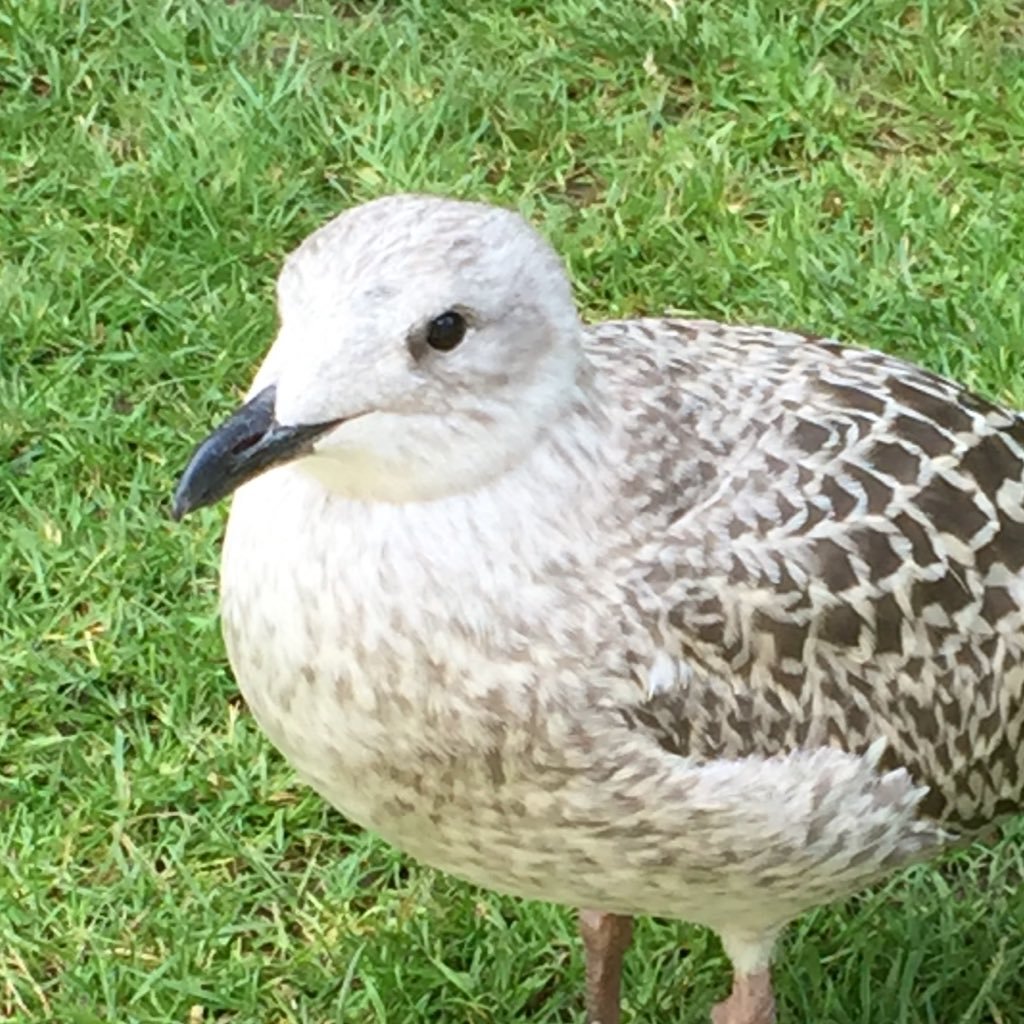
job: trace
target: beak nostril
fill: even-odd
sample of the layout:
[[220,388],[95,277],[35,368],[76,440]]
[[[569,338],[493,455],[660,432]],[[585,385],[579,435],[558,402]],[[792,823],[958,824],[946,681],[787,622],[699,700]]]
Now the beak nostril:
[[237,456],[254,447],[266,436],[266,431],[261,432],[253,432],[242,437],[230,448],[230,454]]

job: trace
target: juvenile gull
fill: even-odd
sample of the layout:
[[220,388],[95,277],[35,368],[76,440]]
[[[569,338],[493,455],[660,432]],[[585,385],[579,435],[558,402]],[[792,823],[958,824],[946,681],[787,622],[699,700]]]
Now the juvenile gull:
[[970,837],[1024,804],[1024,419],[896,358],[769,328],[663,318],[581,325],[564,269],[552,249],[515,213],[479,204],[400,194],[349,210],[313,234],[286,261],[279,283],[280,330],[243,407],[198,448],[175,494],[176,517],[235,491],[221,565],[223,629],[232,667],[255,717],[302,777],[345,815],[425,862],[486,887],[581,908],[589,1022],[618,1022],[620,972],[634,914],[656,914],[698,922],[717,931],[734,966],[732,994],[712,1011],[714,1024],[768,1024],[775,1015],[769,969],[775,937],[792,917]]

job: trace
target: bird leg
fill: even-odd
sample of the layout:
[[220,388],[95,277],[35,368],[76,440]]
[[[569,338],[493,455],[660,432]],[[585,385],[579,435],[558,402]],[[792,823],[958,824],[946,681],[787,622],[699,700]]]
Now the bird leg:
[[633,925],[632,917],[581,909],[579,913],[579,928],[585,952],[586,974],[586,1024],[620,1024],[620,986],[624,955],[631,941]]
[[729,997],[715,1006],[712,1011],[712,1024],[772,1024],[776,1021],[775,1006],[770,969],[765,968],[751,973],[734,972],[732,990]]

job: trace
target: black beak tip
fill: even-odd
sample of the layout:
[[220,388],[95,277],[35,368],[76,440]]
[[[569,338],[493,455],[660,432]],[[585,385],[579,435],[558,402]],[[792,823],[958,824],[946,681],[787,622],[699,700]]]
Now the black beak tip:
[[211,505],[230,494],[240,485],[274,466],[312,453],[315,440],[338,425],[341,419],[319,423],[282,426],[274,420],[275,387],[271,385],[239,409],[210,434],[194,451],[178,483],[171,502],[170,515],[177,522],[196,509]]
[[[236,411],[195,448],[176,486],[169,511],[172,519],[177,522],[196,509],[212,504],[231,492],[237,485],[255,474],[263,465],[248,457],[260,450],[261,443],[273,426],[273,412],[276,388],[270,385]],[[252,467],[247,470],[247,460]]]
[[185,516],[215,499],[208,499],[209,481],[204,477],[210,475],[205,472],[206,463],[204,458],[207,442],[203,442],[193,455],[181,476],[174,491],[169,512],[173,521],[180,522]]
[[205,504],[195,491],[189,466],[176,487],[172,498],[169,512],[171,519],[175,522],[179,522],[191,512]]
[[172,501],[169,513],[171,519],[176,523],[180,522],[190,510],[186,502],[180,499],[176,494]]

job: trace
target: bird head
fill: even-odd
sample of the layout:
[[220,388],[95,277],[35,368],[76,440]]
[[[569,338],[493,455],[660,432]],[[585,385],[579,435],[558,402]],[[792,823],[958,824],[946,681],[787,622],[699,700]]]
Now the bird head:
[[286,259],[278,284],[279,331],[249,391],[248,401],[198,447],[179,484],[173,505],[176,518],[220,499],[255,476],[288,462],[303,466],[331,490],[356,499],[392,501],[425,500],[474,488],[521,460],[543,430],[574,399],[583,363],[579,322],[565,270],[551,247],[516,213],[492,206],[419,195],[396,195],[350,209],[311,235]]

